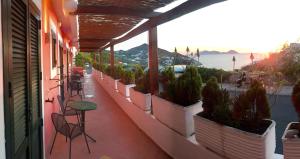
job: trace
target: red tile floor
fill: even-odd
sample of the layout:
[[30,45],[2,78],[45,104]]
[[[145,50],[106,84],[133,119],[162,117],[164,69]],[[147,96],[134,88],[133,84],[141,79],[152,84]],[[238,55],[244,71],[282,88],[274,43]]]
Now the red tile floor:
[[[104,90],[95,80],[91,75],[85,75],[85,88],[86,100],[92,101],[97,103],[97,110],[86,112],[86,132],[95,139],[97,140],[96,144],[90,141],[89,144],[91,151],[89,155],[83,135],[78,137],[72,141],[72,158],[75,159],[167,159],[171,158],[162,150],[149,138],[139,129]],[[46,152],[49,159],[68,159],[69,143],[66,143],[65,139],[62,135],[58,135],[51,155],[49,157],[49,152]]]

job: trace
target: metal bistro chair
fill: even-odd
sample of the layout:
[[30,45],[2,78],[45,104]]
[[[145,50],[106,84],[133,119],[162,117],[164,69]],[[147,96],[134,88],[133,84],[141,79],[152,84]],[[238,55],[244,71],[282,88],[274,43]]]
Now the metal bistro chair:
[[[84,92],[83,83],[81,83],[81,78],[80,74],[72,74],[71,77],[71,79],[69,83],[69,87],[71,96],[72,96],[73,91],[77,91],[77,95],[79,95],[84,96]],[[81,91],[81,95],[80,93]]]
[[66,93],[65,98],[65,99],[66,100],[62,101],[61,96],[58,95],[57,97],[61,110],[62,114],[65,116],[76,116],[77,118],[78,123],[80,123],[80,119],[79,121],[80,116],[80,112],[79,112],[76,110],[68,106],[68,103],[74,101],[71,99],[70,98]]
[[78,124],[68,123],[65,118],[63,114],[53,113],[51,115],[52,121],[54,125],[56,131],[54,139],[51,147],[50,154],[51,155],[56,138],[58,132],[63,135],[70,139],[69,152],[69,159],[71,159],[71,152],[72,140],[80,135],[84,134],[83,135],[89,152],[90,154],[90,149],[88,144],[86,136],[83,131],[83,128]]

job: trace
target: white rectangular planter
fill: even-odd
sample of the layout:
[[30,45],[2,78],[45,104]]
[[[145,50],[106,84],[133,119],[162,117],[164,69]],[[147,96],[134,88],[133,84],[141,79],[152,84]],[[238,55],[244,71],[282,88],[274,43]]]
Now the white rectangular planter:
[[157,96],[153,95],[152,94],[152,99],[153,113],[156,118],[166,125],[180,134],[186,137],[187,137],[191,136],[194,132],[194,124],[193,115],[197,114],[203,110],[202,107],[202,102],[199,102],[190,106],[184,107],[168,101]]
[[145,94],[138,91],[134,90],[134,88],[130,88],[130,98],[133,103],[140,108],[145,111],[147,111],[151,110],[151,93],[149,93]]
[[274,152],[276,147],[275,132],[275,122],[271,120],[273,122],[269,127],[264,134],[260,135],[248,132],[243,131],[232,127],[222,125],[215,122],[207,119],[200,116],[195,115],[194,117],[195,121],[195,125],[196,139],[199,143],[222,156],[232,159],[243,159],[247,158],[256,159],[273,159]]
[[300,138],[297,136],[298,132],[296,129],[300,123],[298,122],[291,122],[293,123],[289,123],[284,133],[282,138],[283,146],[283,150],[284,158],[287,159],[299,159],[300,157]]
[[116,84],[116,80],[109,76],[107,76],[107,78],[108,84],[111,89],[116,90],[117,88]]
[[130,93],[129,89],[135,86],[135,84],[124,85],[122,82],[118,81],[117,84],[118,89],[119,93],[126,97],[130,97]]
[[207,148],[223,156],[224,154],[223,144],[224,136],[223,125],[221,125],[215,122],[200,116],[196,115],[194,115],[195,135],[197,141]]
[[256,159],[273,159],[273,157],[275,150],[276,146],[275,133],[275,127],[276,123],[272,120],[270,120],[272,123],[264,133],[264,134],[260,135],[248,132],[243,131],[238,129],[226,126],[224,126],[224,147],[225,157],[227,157],[231,159],[243,159],[247,158]]

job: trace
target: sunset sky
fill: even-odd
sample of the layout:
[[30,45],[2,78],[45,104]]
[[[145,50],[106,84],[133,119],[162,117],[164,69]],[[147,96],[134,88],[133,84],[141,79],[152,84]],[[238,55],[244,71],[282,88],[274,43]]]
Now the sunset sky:
[[[259,53],[274,52],[281,48],[285,42],[300,42],[300,0],[229,0],[196,11],[164,24],[158,27],[158,43],[159,47],[173,52],[175,46],[181,52],[185,52],[185,48],[189,46],[191,51],[195,52],[198,47],[201,50],[208,50],[227,51],[233,49],[243,53],[252,52]],[[147,33],[143,33],[138,36],[115,46],[116,50],[122,49],[126,50],[133,47],[147,42]],[[183,2],[184,0],[179,1]]]

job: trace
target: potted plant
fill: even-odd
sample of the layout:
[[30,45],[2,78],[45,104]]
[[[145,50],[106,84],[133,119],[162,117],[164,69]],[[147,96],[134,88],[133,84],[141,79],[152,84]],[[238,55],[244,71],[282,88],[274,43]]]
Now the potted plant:
[[180,77],[176,79],[172,68],[168,68],[162,73],[161,82],[163,86],[163,91],[159,96],[153,95],[152,98],[153,113],[156,118],[180,134],[186,137],[191,136],[194,132],[194,126],[193,115],[194,115],[202,111],[202,102],[200,101],[201,93],[201,88],[202,84],[201,77],[196,68],[192,66],[188,66],[185,71]]
[[100,76],[99,66],[100,67],[98,63],[94,62],[93,63],[93,75],[98,82],[99,77],[98,79],[98,77]]
[[[294,159],[299,158],[300,150],[300,123],[298,122],[292,122],[290,123],[289,123],[284,133],[282,138],[283,146],[283,153],[285,158],[287,158]],[[299,80],[293,88],[292,97],[291,95],[293,105],[294,105],[295,110],[297,113],[299,120],[300,118],[300,82]]]
[[103,75],[104,79],[104,83],[103,81],[102,85],[106,90],[107,92],[111,94],[116,91],[115,88],[116,87],[115,84],[115,80],[114,80],[111,68],[112,67],[108,65],[105,69],[105,74]]
[[100,74],[100,79],[103,80],[104,78],[103,74],[107,66],[106,64],[100,64],[99,68]]
[[114,69],[114,72],[112,76],[113,76],[114,80],[112,84],[110,85],[113,86],[116,91],[118,89],[118,85],[117,82],[121,79],[121,75],[123,71],[123,66],[121,65],[116,65]]
[[[206,84],[202,90],[202,102],[203,112],[199,113],[199,114],[194,116],[195,131],[196,135],[195,134],[196,139],[199,143],[215,152],[220,154],[224,154],[223,149],[223,136],[222,124],[220,124],[216,121],[223,121],[222,119],[228,120],[230,114],[228,113],[229,109],[229,104],[231,103],[228,92],[225,90],[221,90],[217,81],[217,78],[213,76],[208,80]],[[220,118],[217,116],[220,115]]]
[[134,85],[135,79],[133,71],[129,70],[123,69],[121,73],[121,78],[119,82],[118,80],[118,90],[120,94],[126,97],[129,97],[130,95],[129,89],[132,87],[136,86]]
[[[211,96],[210,99],[214,99],[218,101],[223,101],[223,104],[218,102],[214,105],[210,105],[210,106],[203,104],[204,111],[205,113],[201,113],[195,116],[195,124],[196,130],[201,130],[201,126],[203,126],[202,120],[197,120],[201,117],[206,119],[206,124],[210,121],[214,121],[216,126],[213,127],[217,129],[209,129],[207,128],[202,130],[206,137],[206,139],[211,141],[204,141],[198,131],[196,131],[196,137],[197,141],[210,149],[214,149],[218,153],[228,158],[236,159],[243,158],[248,158],[271,159],[275,151],[275,121],[269,120],[270,116],[270,110],[265,89],[261,83],[255,80],[251,84],[250,88],[244,93],[242,93],[233,101],[232,110],[229,109],[230,104],[225,104],[228,98],[225,92],[221,93],[222,98],[221,99]],[[217,143],[212,143],[215,136]],[[206,105],[210,108],[206,112]],[[202,102],[205,102],[204,98]]]
[[148,71],[145,73],[140,65],[136,65],[135,68],[135,82],[136,86],[132,88],[130,88],[130,98],[133,103],[140,108],[145,111],[147,111],[151,110],[151,97],[149,79],[149,71]]

